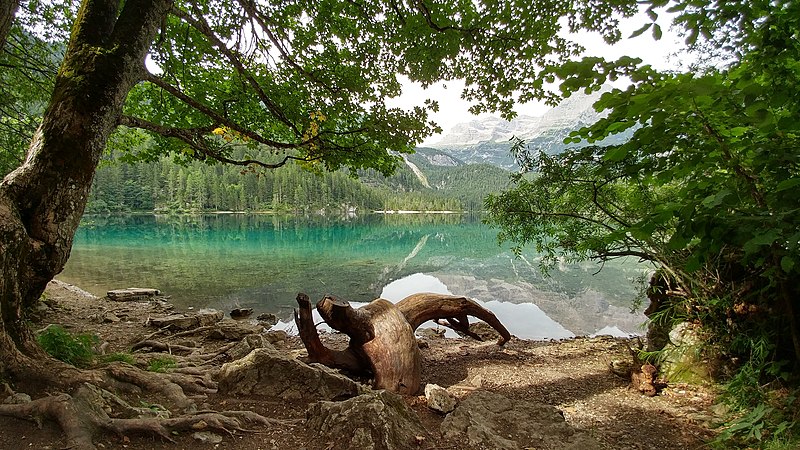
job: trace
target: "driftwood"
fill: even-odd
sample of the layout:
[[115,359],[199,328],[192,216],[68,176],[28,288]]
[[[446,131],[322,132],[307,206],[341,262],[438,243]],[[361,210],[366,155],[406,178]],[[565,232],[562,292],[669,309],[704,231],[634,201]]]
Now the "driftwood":
[[358,309],[353,309],[347,301],[331,296],[325,296],[315,305],[321,316],[330,327],[347,335],[351,340],[346,350],[335,350],[325,347],[320,339],[313,321],[310,301],[307,295],[300,293],[297,297],[299,311],[295,311],[295,321],[311,361],[353,372],[369,372],[373,374],[375,387],[409,395],[417,394],[420,390],[421,357],[414,332],[424,321],[433,320],[480,340],[474,333],[470,332],[467,316],[472,316],[483,320],[500,334],[498,345],[504,345],[512,336],[491,311],[486,310],[473,300],[463,297],[428,293],[414,294],[395,304],[383,299],[378,299]]

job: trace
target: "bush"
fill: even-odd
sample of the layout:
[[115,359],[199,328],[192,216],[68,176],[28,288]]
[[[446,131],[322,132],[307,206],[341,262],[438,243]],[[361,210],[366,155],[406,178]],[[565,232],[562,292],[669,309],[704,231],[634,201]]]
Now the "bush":
[[57,325],[50,325],[37,336],[37,341],[46,352],[52,357],[77,367],[87,367],[92,363],[94,356],[92,346],[98,342],[98,338],[94,335],[84,334],[72,335],[62,327]]

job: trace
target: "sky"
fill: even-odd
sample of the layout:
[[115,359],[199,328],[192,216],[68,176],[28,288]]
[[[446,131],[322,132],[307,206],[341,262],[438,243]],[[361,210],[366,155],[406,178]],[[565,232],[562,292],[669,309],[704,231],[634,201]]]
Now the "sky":
[[[584,32],[574,35],[575,39],[587,49],[583,56],[602,56],[608,59],[614,59],[626,55],[640,58],[657,69],[673,69],[680,67],[680,61],[671,55],[678,49],[682,48],[683,40],[670,30],[668,17],[660,17],[657,21],[661,26],[663,33],[661,40],[655,42],[649,30],[636,38],[627,38],[636,30],[650,21],[643,13],[625,20],[621,25],[623,39],[613,47],[605,44],[599,34]],[[432,119],[441,126],[445,133],[455,125],[489,115],[473,116],[468,110],[470,103],[460,98],[464,83],[459,81],[435,84],[427,89],[406,80],[402,96],[390,102],[391,106],[410,108],[421,104],[423,99],[430,98],[439,102],[439,111],[431,115]],[[540,116],[551,108],[541,103],[529,103],[515,107],[518,114],[523,115]],[[424,141],[422,145],[435,143],[443,137],[439,134],[430,137]],[[625,80],[617,81],[617,87],[624,86]]]

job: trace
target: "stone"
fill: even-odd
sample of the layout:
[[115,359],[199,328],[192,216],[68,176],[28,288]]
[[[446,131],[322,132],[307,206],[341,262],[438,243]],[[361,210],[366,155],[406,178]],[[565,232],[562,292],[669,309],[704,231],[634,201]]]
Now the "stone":
[[416,335],[427,339],[439,339],[444,338],[446,330],[442,328],[420,328],[416,330]]
[[267,338],[263,335],[259,334],[253,334],[246,336],[232,347],[225,352],[228,357],[232,360],[237,360],[246,356],[256,349],[261,348],[274,348]]
[[696,384],[713,381],[718,361],[714,361],[702,352],[706,342],[706,338],[698,326],[687,322],[683,322],[675,326],[669,333],[669,341],[662,350],[660,361],[660,368],[662,376],[671,382],[684,382]]
[[6,404],[24,404],[32,401],[31,397],[28,394],[22,393],[14,393],[6,398],[3,403]]
[[428,407],[434,410],[445,414],[449,413],[455,409],[457,402],[456,398],[444,388],[435,384],[428,384],[425,386],[424,393]]
[[196,432],[192,434],[193,438],[203,443],[215,444],[219,444],[223,441],[223,437],[214,433],[206,431],[202,431],[200,432]]
[[231,318],[236,319],[243,319],[248,317],[253,314],[253,309],[251,308],[236,308],[232,310],[231,309],[230,314]]
[[334,370],[318,364],[309,365],[280,353],[271,346],[255,349],[243,358],[225,364],[220,368],[218,388],[221,394],[239,396],[259,396],[289,400],[328,400],[349,398],[360,394],[364,388],[352,380]]
[[541,403],[519,400],[513,400],[496,393],[478,390],[461,400],[453,412],[446,416],[441,425],[441,432],[445,438],[460,442],[468,448],[489,448],[501,450],[521,450],[529,448],[541,449],[578,450],[602,448],[599,442],[585,432],[578,430],[566,423],[563,414],[555,407]]
[[209,338],[214,339],[237,341],[242,339],[246,336],[252,334],[257,334],[263,331],[263,327],[258,325],[247,322],[243,322],[232,319],[224,319],[216,324],[216,328],[212,330],[208,335]]
[[271,326],[277,324],[279,320],[277,316],[275,314],[269,313],[263,313],[259,315],[258,314],[257,319],[259,322],[263,322]]
[[160,291],[158,289],[148,288],[128,288],[124,289],[112,290],[107,292],[107,296],[110,300],[123,302],[126,301],[136,301],[147,300],[159,295],[160,295]]
[[418,442],[424,441],[427,433],[415,412],[408,407],[401,396],[388,391],[382,390],[369,392],[341,402],[322,401],[312,404],[308,410],[306,424],[307,429],[317,434],[319,439],[323,441],[319,447],[347,450],[403,450],[417,447]]
[[105,323],[116,323],[121,321],[121,320],[117,315],[112,312],[108,311],[110,312],[105,312],[102,317],[102,322]]
[[281,330],[276,330],[274,331],[270,331],[264,334],[265,337],[270,343],[275,344],[284,343],[288,340],[289,336],[285,331]]
[[222,320],[224,316],[222,311],[211,309],[201,309],[200,311],[190,314],[174,314],[157,318],[149,318],[147,324],[153,327],[160,328],[168,327],[174,330],[186,330],[214,324]]

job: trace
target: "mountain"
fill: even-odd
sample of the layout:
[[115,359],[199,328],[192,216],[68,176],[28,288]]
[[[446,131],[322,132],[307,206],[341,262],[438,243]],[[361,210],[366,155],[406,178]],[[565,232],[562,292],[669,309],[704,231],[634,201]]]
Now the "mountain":
[[512,136],[523,139],[530,148],[539,149],[551,154],[562,152],[567,146],[562,142],[571,132],[593,123],[605,115],[595,111],[592,105],[599,99],[602,94],[611,90],[610,86],[604,85],[602,89],[591,94],[576,93],[565,99],[558,105],[539,117],[529,116],[518,116],[510,122],[497,117],[491,117],[458,124],[452,128],[437,142],[430,146],[448,154],[455,159],[468,163],[487,163],[508,169],[516,169],[516,164],[510,152]]

